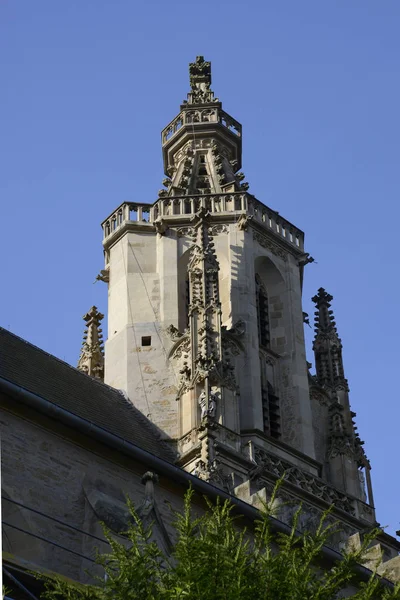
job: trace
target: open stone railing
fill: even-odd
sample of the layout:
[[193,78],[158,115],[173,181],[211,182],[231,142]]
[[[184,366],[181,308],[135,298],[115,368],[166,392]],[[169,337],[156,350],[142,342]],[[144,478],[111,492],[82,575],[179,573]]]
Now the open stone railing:
[[125,223],[151,224],[162,218],[172,224],[175,220],[181,222],[189,219],[202,208],[207,209],[211,215],[231,217],[238,220],[243,215],[247,215],[264,228],[302,252],[304,245],[304,234],[281,216],[249,194],[244,192],[202,195],[161,197],[153,204],[125,202],[118,207],[102,224],[104,241]]
[[219,123],[240,138],[242,134],[242,129],[241,124],[231,117],[221,109],[217,107],[206,107],[201,109],[197,108],[182,111],[170,124],[168,124],[162,132],[162,143],[164,144],[170,140],[181,128],[184,125],[193,125],[210,122],[215,123]]
[[263,475],[269,473],[278,479],[283,477],[285,481],[316,498],[323,501],[329,506],[333,505],[344,512],[353,517],[360,518],[370,522],[374,522],[375,518],[374,508],[361,500],[344,492],[339,490],[330,484],[282,458],[267,451],[255,445],[254,450],[254,460],[257,465],[252,478],[257,480],[257,477],[262,479]]

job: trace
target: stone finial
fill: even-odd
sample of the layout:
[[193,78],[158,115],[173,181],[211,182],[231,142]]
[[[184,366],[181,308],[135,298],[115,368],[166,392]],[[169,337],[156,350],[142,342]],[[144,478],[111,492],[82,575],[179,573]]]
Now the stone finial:
[[203,56],[197,56],[195,62],[189,64],[189,73],[191,92],[189,93],[187,102],[190,104],[201,104],[213,102],[218,102],[210,88],[211,84],[211,62],[205,61]]
[[148,471],[142,476],[141,481],[145,486],[150,480],[153,484],[157,484],[159,480],[159,478],[157,474],[153,472],[149,471]]
[[197,56],[195,63],[189,63],[189,70],[191,90],[195,90],[199,83],[204,82],[207,88],[209,88],[211,84],[211,62],[205,61],[203,56]]
[[211,62],[205,61],[203,56],[197,56],[195,62],[189,64],[189,74],[191,90],[189,101],[191,103],[198,103],[213,102],[213,93],[210,88],[211,84]]
[[87,328],[84,333],[84,337],[82,345],[81,352],[77,368],[83,372],[97,379],[103,380],[104,376],[104,353],[102,335],[102,330],[100,326],[101,321],[105,316],[99,312],[94,305],[83,318],[86,323]]
[[330,308],[333,297],[326,292],[324,288],[319,288],[318,293],[311,299],[316,305],[317,310],[315,313],[315,332],[317,336],[320,333],[328,334],[333,332],[337,333],[336,326],[333,315],[333,311]]

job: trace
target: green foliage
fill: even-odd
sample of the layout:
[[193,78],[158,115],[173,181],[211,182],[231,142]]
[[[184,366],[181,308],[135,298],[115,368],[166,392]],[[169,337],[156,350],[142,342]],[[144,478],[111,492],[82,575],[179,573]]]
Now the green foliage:
[[208,509],[202,516],[195,518],[192,513],[192,498],[194,493],[191,489],[186,493],[183,512],[175,514],[176,541],[171,556],[166,556],[151,539],[151,527],[145,527],[135,512],[133,505],[129,503],[133,521],[126,533],[128,544],[119,543],[110,531],[103,527],[110,546],[110,553],[97,556],[97,561],[104,569],[107,575],[106,582],[99,579],[96,586],[74,586],[61,580],[46,579],[46,591],[42,597],[48,600],[215,600],[333,600],[340,596],[340,592],[352,583],[358,591],[349,597],[355,600],[400,600],[400,586],[391,590],[383,586],[375,571],[367,581],[361,582],[354,566],[362,562],[367,548],[377,533],[377,529],[365,538],[360,550],[346,552],[341,560],[333,564],[321,566],[322,548],[337,530],[337,526],[326,523],[330,510],[322,516],[317,532],[297,534],[301,508],[295,513],[290,534],[275,534],[271,528],[271,516],[274,497],[263,509],[253,532],[247,532],[232,513],[232,505],[227,502],[208,503]]

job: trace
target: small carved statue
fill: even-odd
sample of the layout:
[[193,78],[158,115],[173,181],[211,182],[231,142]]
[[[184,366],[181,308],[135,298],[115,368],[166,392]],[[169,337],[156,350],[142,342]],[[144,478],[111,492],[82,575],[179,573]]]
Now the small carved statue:
[[215,418],[216,411],[217,405],[217,396],[215,392],[211,392],[209,397],[208,408],[207,403],[206,393],[204,389],[199,396],[198,401],[201,411],[201,418],[202,420],[207,417],[207,416],[211,418]]
[[210,395],[209,403],[208,414],[211,418],[215,418],[216,408],[216,396],[215,392],[211,392]]
[[201,411],[201,419],[204,419],[207,415],[207,403],[206,392],[203,390],[200,395],[198,399],[198,401]]

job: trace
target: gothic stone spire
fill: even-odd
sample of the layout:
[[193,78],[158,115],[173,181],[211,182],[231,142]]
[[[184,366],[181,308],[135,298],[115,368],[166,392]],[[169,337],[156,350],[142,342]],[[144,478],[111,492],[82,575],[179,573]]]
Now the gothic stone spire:
[[241,166],[241,125],[221,109],[222,105],[211,90],[211,63],[204,60],[203,56],[198,56],[195,62],[189,65],[190,84],[191,90],[181,107],[181,113],[162,131],[162,138],[165,174],[168,176],[162,181],[166,189],[160,190],[159,195],[163,197],[243,191],[247,190],[249,186],[244,180],[245,176],[239,170]]
[[315,321],[315,336],[313,346],[315,355],[316,373],[317,381],[326,391],[331,398],[331,404],[329,408],[329,429],[327,433],[327,458],[329,462],[332,480],[338,487],[347,491],[358,497],[364,496],[363,486],[359,478],[358,468],[366,467],[369,496],[372,495],[372,491],[369,471],[370,467],[363,449],[363,443],[360,439],[354,421],[355,413],[351,411],[350,406],[347,381],[344,375],[342,352],[342,344],[338,334],[331,305],[332,297],[321,287],[311,300],[316,304]]
[[316,305],[317,310],[315,313],[315,336],[313,345],[318,383],[323,386],[334,387],[338,384],[341,383],[347,386],[347,382],[344,376],[343,362],[342,357],[342,344],[337,332],[336,325],[334,319],[333,312],[330,308],[333,297],[322,288],[320,288],[312,300]]
[[78,369],[95,378],[103,380],[104,376],[104,354],[102,336],[102,330],[100,327],[100,322],[105,316],[99,312],[94,305],[83,318],[86,323],[86,327],[79,360],[78,365]]

